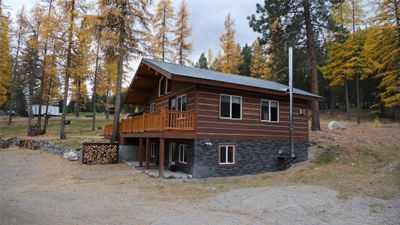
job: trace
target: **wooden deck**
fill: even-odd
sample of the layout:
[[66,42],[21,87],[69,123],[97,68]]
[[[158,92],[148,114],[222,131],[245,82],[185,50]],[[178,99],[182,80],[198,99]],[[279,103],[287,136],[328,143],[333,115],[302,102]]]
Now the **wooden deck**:
[[[194,131],[195,127],[195,118],[196,116],[194,112],[182,112],[170,110],[162,108],[155,112],[150,113],[146,113],[146,112],[141,115],[131,117],[126,119],[122,119],[120,123],[119,129],[119,133],[122,134],[138,133],[159,131]],[[104,136],[108,137],[112,135],[112,124],[109,124],[104,127]]]

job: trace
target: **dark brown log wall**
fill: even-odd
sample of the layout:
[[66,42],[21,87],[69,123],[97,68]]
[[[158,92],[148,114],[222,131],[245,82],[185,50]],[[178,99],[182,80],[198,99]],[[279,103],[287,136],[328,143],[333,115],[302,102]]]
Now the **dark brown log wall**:
[[[289,107],[288,98],[269,95],[263,95],[241,91],[227,89],[206,87],[204,86],[196,88],[197,106],[197,138],[202,139],[246,139],[269,140],[288,140],[289,130]],[[219,102],[220,94],[237,95],[242,97],[242,120],[235,120],[219,118]],[[308,140],[307,103],[305,100],[295,100],[294,109],[294,118],[295,140]],[[261,99],[271,100],[275,100],[279,101],[279,122],[262,122],[260,104]],[[304,115],[300,117],[300,108],[306,111]]]

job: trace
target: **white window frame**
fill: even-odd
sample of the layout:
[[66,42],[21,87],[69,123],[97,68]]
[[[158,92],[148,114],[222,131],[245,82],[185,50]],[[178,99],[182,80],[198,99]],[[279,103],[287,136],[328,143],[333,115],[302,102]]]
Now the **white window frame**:
[[161,76],[161,78],[159,80],[158,92],[159,96],[165,95],[166,94],[166,90],[164,90],[164,94],[161,94],[161,90],[162,86],[161,84],[163,79],[165,79],[164,76]]
[[[220,165],[232,165],[236,164],[236,145],[230,144],[221,144],[223,145],[218,145],[218,160]],[[233,147],[233,162],[228,162],[228,147]],[[221,148],[225,148],[224,149],[226,155],[225,159],[227,160],[225,162],[221,162]]]
[[188,148],[188,145],[186,144],[179,144],[178,150],[179,152],[179,156],[178,160],[180,162],[178,163],[187,164],[187,158],[186,156],[186,161],[181,161],[181,153],[182,155],[181,150],[181,147],[184,147],[182,148],[183,156],[182,154],[183,157],[182,158],[185,159],[185,149],[187,152]]
[[150,154],[152,158],[153,156],[153,158],[157,156],[155,154],[156,144],[158,143],[154,142],[151,142]]
[[[279,123],[280,118],[279,113],[280,115],[279,105],[279,101],[274,100],[262,99],[260,101],[260,121],[264,122]],[[262,117],[262,105],[263,101],[265,102],[269,102],[269,106],[268,111],[269,112],[268,117],[269,117],[268,120],[263,120]],[[271,121],[271,102],[276,102],[277,104],[277,121]]]
[[[243,102],[242,96],[233,95],[221,94],[220,93],[219,102],[219,118],[222,119],[238,120],[242,120]],[[221,115],[222,111],[221,104],[221,97],[224,96],[230,97],[230,117],[222,117]],[[239,97],[240,99],[240,118],[232,118],[232,97]]]
[[[185,112],[183,111],[182,110],[182,104],[183,106],[182,101],[183,97],[186,97],[186,110],[187,112],[188,102],[187,94],[182,94],[184,95],[177,96],[176,99],[176,104],[175,102],[176,106],[176,111]],[[177,99],[181,98],[181,104],[180,109],[178,103],[180,101]]]
[[155,112],[155,103],[151,103],[150,106],[149,112]]

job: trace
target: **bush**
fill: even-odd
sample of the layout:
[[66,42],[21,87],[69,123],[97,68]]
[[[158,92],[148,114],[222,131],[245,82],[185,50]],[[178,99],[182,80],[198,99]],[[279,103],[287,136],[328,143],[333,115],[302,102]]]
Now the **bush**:
[[328,164],[329,163],[334,160],[334,154],[331,152],[322,152],[315,160],[314,162],[320,165]]

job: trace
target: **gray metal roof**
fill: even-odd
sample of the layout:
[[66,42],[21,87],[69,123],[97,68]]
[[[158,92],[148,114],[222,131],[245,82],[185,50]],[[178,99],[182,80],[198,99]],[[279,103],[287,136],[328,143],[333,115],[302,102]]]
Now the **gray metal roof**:
[[[240,75],[230,74],[219,72],[207,69],[203,69],[165,62],[149,59],[143,58],[143,60],[154,65],[171,74],[188,77],[204,79],[242,85],[272,90],[284,92],[288,89],[288,86],[272,81],[245,76]],[[294,88],[293,90],[295,94],[319,98],[323,98],[322,97],[309,92]]]

